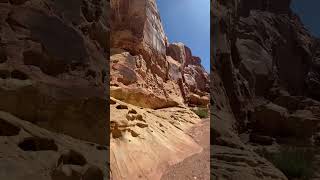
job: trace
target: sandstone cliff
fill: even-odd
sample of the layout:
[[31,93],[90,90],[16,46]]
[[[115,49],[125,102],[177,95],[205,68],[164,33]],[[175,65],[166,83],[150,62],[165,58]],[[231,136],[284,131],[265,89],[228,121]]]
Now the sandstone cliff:
[[110,148],[111,178],[116,179],[160,179],[164,171],[168,169],[170,165],[176,164],[191,155],[202,151],[201,147],[190,138],[186,133],[189,128],[200,122],[200,118],[188,108],[199,106],[207,107],[209,100],[209,76],[202,66],[200,58],[193,56],[191,50],[182,43],[175,43],[169,44],[165,34],[155,0],[111,0],[111,24],[110,79],[111,113],[110,126],[111,130]]
[[106,164],[107,142],[106,129],[108,120],[106,90],[106,76],[108,72],[107,60],[109,56],[107,10],[110,1],[90,0],[81,1],[47,0],[0,0],[0,132],[0,152],[1,156],[0,167],[0,179],[63,179],[67,177],[78,179],[102,179],[108,175]]
[[266,1],[238,0],[223,1],[219,0],[212,0],[212,40],[211,77],[212,85],[211,90],[212,136],[211,159],[214,166],[213,175],[216,179],[224,178],[229,179],[287,179],[287,177],[268,161],[256,153],[261,149],[278,149],[285,146],[290,146],[294,147],[303,146],[315,148],[319,131],[320,122],[319,113],[320,104],[318,100],[319,84],[318,61],[319,41],[315,38],[305,29],[298,16],[290,10],[290,0],[270,0]]

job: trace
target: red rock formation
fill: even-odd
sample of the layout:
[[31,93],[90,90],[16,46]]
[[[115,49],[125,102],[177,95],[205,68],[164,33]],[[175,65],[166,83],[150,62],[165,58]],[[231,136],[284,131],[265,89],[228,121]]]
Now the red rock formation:
[[[128,93],[125,95],[117,90],[117,98],[144,107],[159,108],[173,106],[183,103],[188,102],[189,94],[196,94],[204,99],[208,97],[209,87],[209,83],[208,73],[202,68],[200,58],[192,56],[191,50],[181,43],[167,44],[167,38],[164,33],[159,14],[154,0],[146,0],[133,2],[125,0],[119,1],[111,1],[111,7],[112,11],[111,20],[112,33],[111,38],[111,86],[119,86],[123,89],[128,89],[128,91],[137,92],[137,89],[145,89],[140,91],[141,95],[150,93],[155,96],[154,100],[155,106],[148,102],[142,103],[136,100],[141,98],[141,96],[136,98],[137,93]],[[207,101],[200,100],[200,97],[198,101],[202,105],[206,105]],[[115,95],[112,89],[111,94]],[[125,97],[121,98],[120,93]]]
[[[107,63],[109,47],[107,40],[109,35],[107,19],[109,6],[108,1],[87,0],[83,1],[45,0],[41,1],[33,0],[5,0],[0,2],[0,103],[1,115],[0,131],[4,130],[12,124],[20,129],[21,134],[15,133],[15,128],[9,129],[15,140],[4,137],[11,133],[6,133],[0,137],[1,145],[0,149],[1,157],[0,169],[7,169],[6,173],[0,173],[0,179],[60,179],[68,176],[68,171],[72,173],[72,178],[81,177],[85,179],[102,179],[108,175],[105,165],[107,161],[105,155],[107,148],[102,146],[107,143],[106,129],[108,116],[106,94],[106,88],[108,69]],[[80,157],[86,159],[86,163],[68,162],[57,163],[59,156],[63,154],[63,150],[69,150],[75,149]],[[32,155],[24,151],[34,151]],[[91,141],[93,146],[87,145]],[[93,163],[99,167],[92,167]],[[12,157],[23,157],[23,161],[19,158]]]
[[190,49],[181,43],[173,44],[168,44],[156,5],[156,0],[141,0],[137,1],[125,0],[111,0],[111,28],[110,86],[110,95],[114,103],[111,106],[111,136],[111,177],[115,179],[160,179],[162,174],[172,165],[177,163],[190,156],[201,151],[201,147],[186,135],[186,130],[202,120],[189,109],[187,105],[207,106],[209,102],[208,94],[209,90],[209,81],[208,74],[201,65],[201,60],[197,57],[193,57]]

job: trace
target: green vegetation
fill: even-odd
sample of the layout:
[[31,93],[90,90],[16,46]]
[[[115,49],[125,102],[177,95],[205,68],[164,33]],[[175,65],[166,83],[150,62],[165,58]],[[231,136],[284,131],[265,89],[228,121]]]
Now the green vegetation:
[[201,119],[206,118],[207,118],[209,113],[207,108],[199,108],[199,107],[195,109],[192,109],[193,112],[198,115]]
[[312,171],[313,167],[313,161],[315,154],[314,150],[310,148],[288,147],[282,149],[279,153],[268,153],[267,151],[263,150],[259,152],[258,153],[263,156],[271,162],[280,170],[290,179],[297,178],[301,180],[306,180],[310,179],[313,173]]

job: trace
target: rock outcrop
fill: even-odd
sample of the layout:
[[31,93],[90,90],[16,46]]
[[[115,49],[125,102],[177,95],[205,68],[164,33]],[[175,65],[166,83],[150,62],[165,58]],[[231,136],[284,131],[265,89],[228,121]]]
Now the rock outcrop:
[[76,139],[62,134],[54,133],[39,127],[27,121],[18,118],[6,112],[0,111],[0,141],[1,145],[0,178],[5,179],[19,180],[24,179],[54,180],[69,179],[89,179],[104,180],[109,176],[106,161],[106,155],[109,151],[109,147]]
[[[277,144],[281,146],[296,146],[300,145],[312,146],[316,135],[319,131],[320,121],[319,113],[318,82],[317,63],[319,52],[318,40],[310,35],[307,29],[305,29],[298,16],[290,10],[290,0],[282,0],[278,1],[272,0],[265,1],[233,0],[224,1],[214,0],[211,14],[213,18],[211,27],[213,27],[212,38],[211,78],[212,84],[211,91],[212,143],[212,161],[214,165],[213,176],[217,179],[221,178],[234,179],[287,179],[287,177],[253,150],[258,148]],[[234,159],[243,161],[243,166],[239,167],[234,163]],[[255,143],[255,147],[250,146]]]
[[[11,2],[0,2],[1,19],[0,17],[1,29],[0,37],[1,41],[1,60],[0,69],[1,73],[0,84],[0,109],[11,113],[16,116],[50,130],[67,134],[74,137],[92,141],[102,144],[106,143],[105,130],[105,125],[107,114],[104,81],[107,71],[107,43],[100,39],[108,37],[107,25],[105,19],[106,15],[107,1],[87,1],[71,3],[62,1],[37,1],[29,0],[18,4]],[[78,128],[73,128],[76,123]],[[82,134],[84,130],[88,134]]]
[[[5,0],[0,2],[0,91],[1,129],[0,146],[1,162],[0,179],[66,179],[64,178],[102,179],[108,175],[106,165],[108,152],[106,146],[108,139],[106,134],[108,113],[106,93],[108,81],[106,77],[109,70],[107,65],[109,56],[109,45],[107,41],[109,37],[109,25],[107,19],[110,7],[109,1],[91,0],[80,1],[46,0]],[[57,161],[64,151],[74,150],[78,152],[74,155],[73,151],[65,156],[71,156],[69,160]]]
[[[112,96],[122,100],[142,107],[146,107],[155,109],[175,106],[178,104],[188,103],[191,95],[193,99],[197,98],[196,103],[206,106],[208,102],[204,99],[208,99],[209,85],[209,79],[208,74],[203,68],[200,63],[200,58],[192,56],[191,50],[181,43],[168,44],[168,40],[164,33],[159,13],[156,6],[156,2],[152,0],[143,0],[132,3],[127,0],[111,1],[111,7],[112,11],[111,20],[111,60],[110,64],[111,72],[111,87],[122,87],[120,88],[111,89]],[[150,98],[139,98],[143,96]],[[193,93],[199,96],[192,96]]]
[[177,163],[194,154],[199,152],[203,149],[196,143],[186,133],[189,128],[200,122],[200,118],[187,107],[189,106],[198,106],[207,107],[209,103],[209,76],[202,66],[200,58],[193,56],[190,49],[182,43],[175,43],[169,44],[163,29],[162,24],[155,0],[141,0],[137,1],[125,0],[111,0],[111,22],[110,81],[111,113],[110,123],[111,179],[160,179],[162,174],[172,165]]

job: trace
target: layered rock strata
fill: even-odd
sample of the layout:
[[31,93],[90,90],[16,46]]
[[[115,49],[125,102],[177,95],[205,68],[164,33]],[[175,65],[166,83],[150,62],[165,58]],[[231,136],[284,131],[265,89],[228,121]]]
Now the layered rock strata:
[[109,45],[107,40],[109,36],[108,12],[110,7],[109,1],[91,0],[80,1],[46,0],[1,0],[0,5],[0,107],[1,112],[0,135],[1,146],[0,150],[1,158],[0,179],[63,179],[68,178],[81,179],[100,179],[107,178],[107,156],[108,152],[106,146],[108,138],[106,134],[108,113],[106,93],[108,81],[106,77],[108,73]]
[[[304,27],[298,16],[290,10],[290,0],[272,1],[274,0],[264,1],[236,0],[225,1],[212,1],[212,40],[211,77],[212,85],[211,89],[212,109],[212,154],[211,158],[214,165],[213,176],[217,179],[221,178],[232,179],[246,178],[253,179],[286,179],[288,178],[265,159],[254,152],[258,149],[262,148],[291,146],[295,147],[302,146],[309,147],[314,145],[314,139],[319,132],[320,120],[318,111],[319,105],[317,92],[319,92],[318,85],[317,63],[318,55],[318,40],[311,35]],[[237,163],[229,164],[233,159],[244,160],[240,168]]]
[[111,178],[116,179],[160,179],[162,175],[169,167],[202,150],[200,146],[196,143],[185,133],[188,129],[201,121],[199,117],[187,106],[198,106],[207,107],[209,100],[209,76],[202,66],[200,58],[193,56],[190,49],[182,43],[174,43],[170,44],[164,32],[155,0],[140,0],[136,1],[124,0],[111,0],[111,30],[110,75],[111,118],[110,122]]

